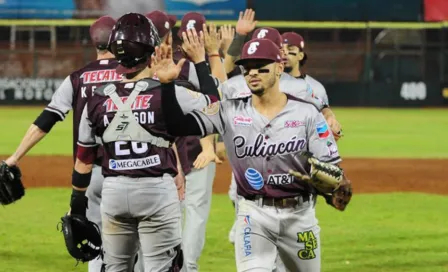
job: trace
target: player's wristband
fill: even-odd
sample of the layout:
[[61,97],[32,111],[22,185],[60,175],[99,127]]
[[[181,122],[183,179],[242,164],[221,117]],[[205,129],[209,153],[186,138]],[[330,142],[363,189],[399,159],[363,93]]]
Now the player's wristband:
[[92,173],[91,172],[84,174],[82,174],[73,169],[72,178],[72,185],[79,188],[85,188],[89,186],[91,178]]
[[241,52],[245,42],[246,35],[241,35],[237,33],[235,33],[235,35],[230,46],[229,47],[227,53],[228,54],[234,57],[237,57],[241,55]]

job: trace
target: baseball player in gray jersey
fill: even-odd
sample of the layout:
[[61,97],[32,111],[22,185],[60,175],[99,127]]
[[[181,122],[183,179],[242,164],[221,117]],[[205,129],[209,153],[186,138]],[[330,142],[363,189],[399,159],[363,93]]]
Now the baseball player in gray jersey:
[[[79,132],[77,156],[72,178],[73,189],[71,203],[71,215],[85,216],[85,191],[88,187],[97,144],[95,139],[99,137],[103,144],[102,172],[105,177],[102,194],[101,212],[103,225],[102,230],[106,271],[129,271],[133,265],[133,260],[140,242],[144,257],[145,271],[178,271],[182,266],[182,258],[180,230],[180,202],[183,192],[177,192],[173,177],[178,174],[177,157],[172,147],[175,138],[167,133],[161,103],[160,83],[152,78],[155,70],[148,68],[149,58],[154,51],[154,45],[159,43],[157,31],[150,21],[142,14],[130,13],[121,17],[114,27],[110,37],[108,49],[114,54],[120,63],[116,71],[127,76],[122,82],[98,88],[84,109]],[[186,88],[176,87],[178,99],[185,103],[184,111],[205,107],[217,99],[218,93],[213,81],[208,74],[205,62],[195,63],[197,72],[206,71],[197,77],[201,80],[201,90],[216,90],[215,96],[193,95]],[[177,66],[179,70],[183,63],[181,60]],[[183,183],[177,185],[183,187]]]
[[307,54],[304,50],[305,46],[304,40],[302,36],[294,32],[287,32],[282,34],[283,44],[283,48],[287,55],[287,60],[285,63],[285,72],[292,76],[292,77],[304,79],[311,88],[316,96],[320,98],[329,106],[329,101],[327,93],[323,85],[315,79],[310,76],[306,74],[301,73],[300,68],[304,66],[308,58]]
[[[163,72],[159,76],[162,86],[162,105],[166,109],[165,116],[170,118],[167,122],[168,132],[174,135],[205,135],[218,132],[222,135],[238,186],[238,194],[242,197],[239,202],[235,247],[237,271],[272,271],[277,255],[280,255],[288,271],[320,271],[321,253],[320,246],[320,229],[315,214],[316,190],[310,183],[289,174],[292,169],[306,175],[310,170],[306,157],[299,155],[304,151],[310,151],[317,160],[335,164],[341,161],[335,141],[323,116],[313,105],[279,91],[279,81],[283,68],[278,47],[267,39],[254,39],[245,44],[241,58],[237,63],[243,66],[246,81],[253,95],[249,97],[228,100],[215,103],[202,111],[194,111],[185,115],[176,99],[174,86],[172,82],[174,72]],[[327,202],[339,210],[344,210],[348,202],[340,202],[336,194],[332,194]],[[344,176],[340,191],[351,196],[351,183]]]
[[[73,110],[73,156],[76,156],[79,122],[80,124],[82,111],[88,99],[90,99],[95,89],[106,83],[120,81],[122,77],[114,71],[118,64],[114,56],[106,49],[109,36],[115,23],[114,19],[108,16],[104,16],[95,21],[90,28],[90,35],[97,52],[97,60],[91,62],[84,67],[74,72],[65,79],[55,92],[51,101],[27,132],[17,150],[13,155],[6,160],[7,165],[15,165],[29,150],[49,133],[56,122],[64,120],[69,111]],[[101,227],[101,221],[100,208],[102,184],[104,179],[101,173],[101,169],[99,165],[100,153],[94,164],[89,189],[86,194],[88,199],[88,205],[87,216],[89,220]],[[89,262],[89,272],[100,272],[103,261],[99,258]]]

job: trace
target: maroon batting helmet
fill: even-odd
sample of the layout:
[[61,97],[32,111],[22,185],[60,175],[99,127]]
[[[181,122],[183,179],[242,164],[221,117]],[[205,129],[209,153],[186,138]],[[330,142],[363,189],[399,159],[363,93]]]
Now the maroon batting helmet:
[[274,28],[270,27],[263,27],[265,28],[260,28],[254,31],[253,36],[252,34],[252,39],[267,39],[272,41],[273,42],[280,48],[282,47],[282,37],[278,30]]
[[118,73],[127,74],[141,70],[148,66],[151,54],[154,52],[154,47],[160,44],[160,39],[157,30],[152,22],[148,18],[141,14],[135,13],[127,13],[118,19],[113,29],[109,39],[108,50],[114,54],[119,63],[116,69]]

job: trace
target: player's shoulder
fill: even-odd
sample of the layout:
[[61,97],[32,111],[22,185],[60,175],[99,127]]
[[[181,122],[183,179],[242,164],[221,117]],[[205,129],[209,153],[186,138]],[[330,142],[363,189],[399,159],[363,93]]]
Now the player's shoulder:
[[314,104],[310,102],[294,96],[289,94],[286,94],[288,99],[294,107],[294,109],[298,110],[303,112],[304,111],[308,112],[312,114],[316,114],[320,113],[319,109]]
[[305,80],[310,84],[314,86],[312,87],[316,87],[320,88],[325,89],[324,85],[320,82],[314,78],[307,74],[306,73]]
[[241,74],[237,75],[236,75],[226,80],[225,83],[227,83],[229,85],[237,84],[241,84],[243,81],[245,84],[245,79],[243,75]]

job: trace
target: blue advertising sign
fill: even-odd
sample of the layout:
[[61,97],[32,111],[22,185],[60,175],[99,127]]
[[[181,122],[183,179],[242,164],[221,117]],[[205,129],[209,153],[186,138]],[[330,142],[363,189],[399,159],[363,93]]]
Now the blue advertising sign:
[[72,18],[75,7],[73,0],[5,0],[0,2],[0,18],[17,19],[59,19]]
[[181,17],[188,12],[198,12],[204,15],[206,19],[215,20],[234,20],[238,19],[238,14],[246,8],[246,0],[165,0],[165,7],[167,13]]

